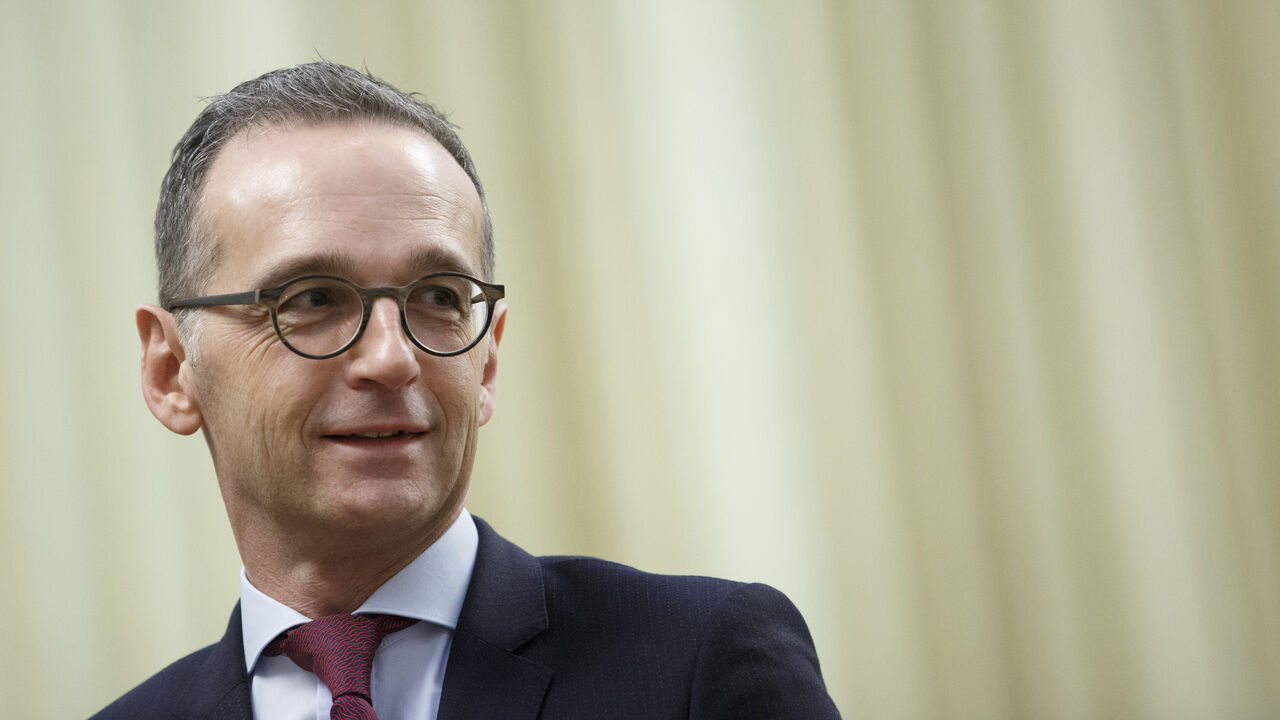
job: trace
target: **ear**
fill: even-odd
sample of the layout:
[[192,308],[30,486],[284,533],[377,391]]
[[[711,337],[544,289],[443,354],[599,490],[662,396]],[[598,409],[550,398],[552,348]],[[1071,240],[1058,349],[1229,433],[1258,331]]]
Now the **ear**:
[[491,331],[492,338],[488,346],[488,352],[484,368],[480,390],[480,399],[478,411],[478,423],[483,426],[492,416],[496,405],[497,383],[498,347],[503,335],[507,310],[506,304],[500,301],[496,306]]
[[185,435],[192,434],[202,426],[202,417],[193,391],[189,386],[185,353],[179,334],[176,320],[172,314],[155,305],[142,305],[137,308],[135,318],[141,342],[141,374],[143,397],[153,415],[171,431]]

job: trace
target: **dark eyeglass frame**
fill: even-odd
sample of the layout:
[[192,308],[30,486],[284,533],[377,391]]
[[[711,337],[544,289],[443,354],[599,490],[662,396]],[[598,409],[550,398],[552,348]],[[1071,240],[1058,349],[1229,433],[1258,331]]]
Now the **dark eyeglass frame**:
[[[399,310],[402,329],[414,346],[431,355],[439,357],[453,357],[469,351],[486,335],[492,323],[496,302],[505,296],[505,286],[484,282],[464,273],[452,271],[445,271],[428,274],[403,286],[364,288],[342,277],[330,275],[308,275],[294,278],[280,286],[236,293],[205,296],[175,300],[164,306],[167,311],[183,308],[248,305],[261,305],[269,309],[276,334],[283,344],[294,353],[310,359],[328,359],[341,354],[351,348],[362,337],[371,316],[373,301],[381,296],[396,299]],[[326,354],[316,355],[303,352],[291,345],[279,325],[277,311],[285,289],[294,284],[308,280],[330,280],[339,282],[354,290],[362,301],[362,315],[359,326],[349,341],[337,350]],[[426,347],[410,330],[406,313],[406,301],[413,290],[425,282],[437,277],[456,277],[472,282],[481,289],[481,295],[471,298],[473,304],[483,298],[487,306],[485,325],[472,341],[464,347],[455,351],[443,352]]]

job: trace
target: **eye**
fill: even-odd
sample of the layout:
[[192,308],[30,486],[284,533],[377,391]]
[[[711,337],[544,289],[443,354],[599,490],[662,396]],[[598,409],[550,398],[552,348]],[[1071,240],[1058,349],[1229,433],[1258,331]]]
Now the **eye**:
[[443,310],[458,312],[466,303],[464,293],[452,284],[446,281],[444,282],[431,282],[420,286],[414,289],[409,298],[409,304],[420,311],[437,313]]
[[442,286],[430,286],[425,289],[424,296],[425,301],[437,306],[454,308],[459,305],[459,296],[453,289]]
[[359,297],[352,288],[340,282],[325,278],[309,278],[297,282],[286,288],[279,303],[277,315],[291,323],[313,322],[334,317],[360,314],[361,304]]
[[295,297],[301,307],[310,308],[320,308],[334,305],[336,303],[335,292],[332,288],[322,287],[313,287],[304,290]]

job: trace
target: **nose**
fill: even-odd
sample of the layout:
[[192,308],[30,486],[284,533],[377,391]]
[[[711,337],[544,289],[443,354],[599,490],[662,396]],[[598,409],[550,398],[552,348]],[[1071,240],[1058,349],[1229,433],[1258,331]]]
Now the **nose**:
[[354,387],[373,382],[391,389],[396,389],[412,384],[422,372],[418,361],[416,348],[405,334],[400,321],[400,311],[394,299],[384,297],[374,300],[368,323],[362,336],[348,352],[352,356],[347,368],[348,383]]

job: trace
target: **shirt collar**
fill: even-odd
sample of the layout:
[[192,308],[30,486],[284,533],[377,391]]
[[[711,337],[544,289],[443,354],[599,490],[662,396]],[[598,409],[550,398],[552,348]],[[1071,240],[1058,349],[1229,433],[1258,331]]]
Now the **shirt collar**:
[[[464,509],[451,527],[419,556],[375,591],[355,612],[359,614],[392,614],[437,624],[453,631],[456,627],[474,566],[478,544],[478,533],[470,514]],[[276,636],[292,627],[308,622],[309,618],[263,593],[250,583],[243,566],[240,573],[242,630],[246,667],[251,673],[264,649]]]

